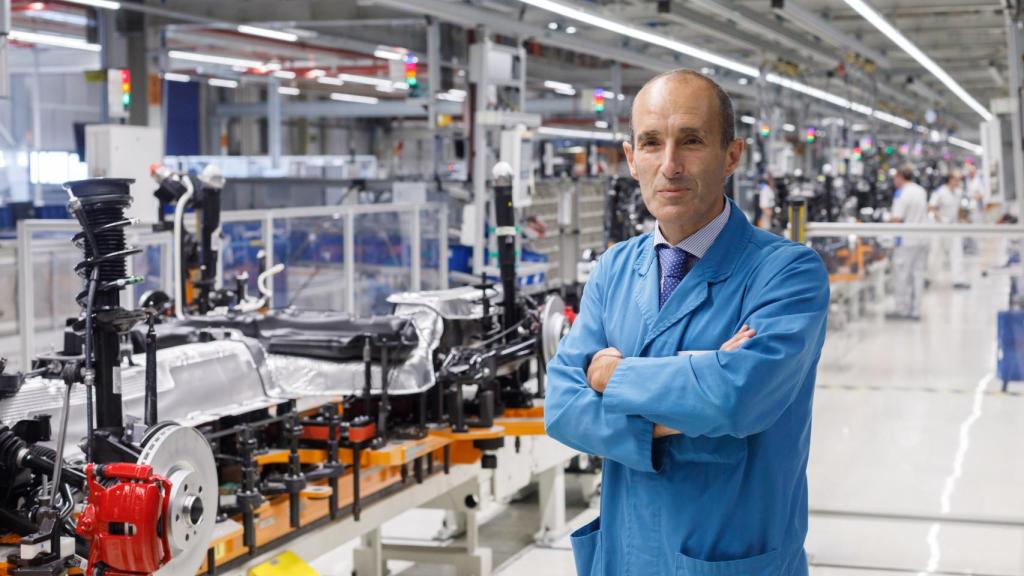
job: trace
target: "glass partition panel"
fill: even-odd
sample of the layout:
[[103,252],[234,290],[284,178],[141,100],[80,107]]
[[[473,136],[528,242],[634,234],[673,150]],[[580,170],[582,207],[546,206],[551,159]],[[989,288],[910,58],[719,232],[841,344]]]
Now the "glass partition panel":
[[420,210],[420,223],[421,243],[420,247],[421,261],[421,290],[437,290],[442,287],[441,266],[441,257],[447,258],[447,254],[440,254],[441,246],[441,234],[446,233],[441,227],[441,209],[434,208]]
[[411,234],[414,211],[355,214],[355,313],[360,316],[390,313],[391,307],[386,300],[388,295],[411,289]]
[[276,262],[285,264],[285,270],[275,278],[275,307],[296,306],[309,309],[336,310],[347,310],[344,243],[346,218],[340,213],[334,216],[323,216],[282,219],[275,222],[275,239],[281,243],[275,250]]
[[222,240],[220,257],[222,262],[222,280],[225,285],[233,284],[235,276],[246,272],[249,277],[247,288],[249,295],[258,296],[257,280],[260,270],[260,263],[258,255],[265,247],[261,221],[222,222]]

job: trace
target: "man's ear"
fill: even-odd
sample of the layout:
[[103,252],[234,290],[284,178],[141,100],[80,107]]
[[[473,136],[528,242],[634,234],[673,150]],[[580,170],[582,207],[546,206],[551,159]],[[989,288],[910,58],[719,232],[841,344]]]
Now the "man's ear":
[[738,167],[742,157],[745,147],[745,143],[743,139],[737,138],[732,140],[728,146],[726,153],[726,164],[724,177],[727,178],[733,174]]
[[625,141],[627,142],[623,142],[623,150],[626,157],[627,163],[631,176],[635,179],[639,181],[639,177],[634,160],[634,150],[631,142]]

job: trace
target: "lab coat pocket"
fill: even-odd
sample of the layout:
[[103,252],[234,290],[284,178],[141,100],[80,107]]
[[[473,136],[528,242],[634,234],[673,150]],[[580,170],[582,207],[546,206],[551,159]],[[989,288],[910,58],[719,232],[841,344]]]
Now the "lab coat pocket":
[[600,517],[572,533],[570,537],[576,568],[577,576],[602,576],[603,567],[600,522]]
[[744,460],[747,453],[747,439],[730,436],[712,437],[690,437],[682,435],[667,436],[663,460],[666,464],[677,463],[735,464]]
[[680,553],[676,554],[675,571],[675,576],[776,576],[779,566],[779,550],[772,551],[753,557],[735,560],[712,562],[695,559]]

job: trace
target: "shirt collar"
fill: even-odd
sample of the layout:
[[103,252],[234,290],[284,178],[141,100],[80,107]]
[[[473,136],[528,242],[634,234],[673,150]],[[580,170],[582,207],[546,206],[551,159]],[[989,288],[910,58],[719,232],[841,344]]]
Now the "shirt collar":
[[[704,257],[724,228],[729,219],[731,212],[731,203],[727,200],[721,213],[704,227],[675,245],[683,250],[699,259]],[[660,231],[660,226],[656,224],[653,237],[655,249],[660,245],[671,246]]]

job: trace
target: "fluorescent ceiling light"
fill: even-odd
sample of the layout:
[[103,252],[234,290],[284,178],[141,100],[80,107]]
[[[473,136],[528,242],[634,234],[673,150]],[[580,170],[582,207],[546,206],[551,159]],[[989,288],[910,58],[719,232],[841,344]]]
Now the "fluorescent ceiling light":
[[297,74],[293,71],[285,70],[279,70],[274,72],[273,71],[273,76],[278,78],[287,79],[295,79]]
[[784,131],[789,132],[793,132],[797,129],[794,125],[789,123],[785,123],[783,126]]
[[11,30],[7,37],[11,40],[28,43],[68,48],[94,52],[99,52],[101,48],[98,44],[91,44],[81,38],[70,37],[16,30]]
[[293,96],[299,95],[301,92],[299,88],[295,87],[282,86],[277,89],[279,94]]
[[170,72],[166,72],[168,73],[164,73],[163,78],[168,81],[183,82],[190,82],[192,78],[188,75]]
[[766,81],[813,97],[843,108],[847,108],[864,115],[873,117],[909,130],[914,128],[913,123],[905,119],[879,110],[875,110],[868,106],[854,102],[842,97],[828,92],[772,73],[768,73],[765,77]]
[[373,52],[375,57],[383,59],[392,60],[400,60],[404,59],[404,54],[390,49],[379,48]]
[[332,100],[357,103],[370,104],[376,104],[379,102],[379,98],[355,95],[335,92],[336,93],[331,93],[330,97]]
[[561,128],[545,126],[542,126],[537,129],[537,133],[541,135],[570,138],[607,141],[626,140],[626,135],[622,133],[617,133],[585,130]]
[[260,61],[198,53],[172,50],[167,53],[170,58],[174,59],[230,66],[237,66],[247,68],[258,68],[264,64]]
[[577,30],[576,27],[572,26],[568,26],[565,30],[567,34],[575,34]]
[[297,34],[264,28],[245,25],[240,25],[236,28],[239,33],[289,42],[295,42],[299,39]]
[[574,90],[574,88],[571,84],[555,81],[547,80],[543,83],[546,88],[556,90],[560,90],[567,91]]
[[913,130],[913,123],[905,119],[893,115],[880,110],[875,110],[872,115],[879,119],[893,124],[909,130]]
[[438,100],[442,100],[456,102],[461,103],[465,101],[466,95],[459,95],[451,93],[442,93],[437,95]]
[[70,12],[59,12],[43,9],[45,10],[27,10],[19,13],[28,18],[73,25],[83,27],[88,26],[89,21],[86,16],[77,14]]
[[751,116],[747,115],[743,115],[740,119],[743,123],[752,125],[756,124],[757,120],[757,119]]
[[394,82],[393,84],[393,88],[399,90],[408,90],[409,88],[408,84],[405,82]]
[[993,120],[992,114],[963,88],[942,68],[924,53],[886,20],[883,16],[870,7],[862,0],[844,0],[847,4],[937,78],[958,97],[978,114],[987,121]]
[[380,92],[387,93],[391,93],[395,92],[395,88],[392,86],[377,85],[379,86],[375,86],[375,90]]
[[384,86],[391,87],[393,83],[390,79],[356,75],[343,73],[338,75],[340,79],[346,82],[375,86]]
[[321,76],[316,78],[316,80],[318,83],[336,86],[340,86],[344,84],[344,82],[338,78],[330,76]]
[[725,68],[753,77],[759,77],[760,73],[756,67],[750,66],[642,29],[627,25],[551,0],[520,0],[520,2],[590,25],[658,46]]
[[555,93],[562,95],[569,96],[574,96],[576,95],[576,91],[572,89],[568,90],[555,89]]
[[326,75],[326,71],[319,69],[314,69],[307,71],[306,76],[310,78],[317,78],[322,77]]
[[984,150],[982,146],[970,142],[956,137],[951,136],[946,140],[951,144],[960,147],[972,152],[977,155],[982,155]]
[[448,90],[448,93],[454,96],[465,98],[467,95],[467,91],[453,88]]
[[238,82],[234,80],[225,79],[217,78],[208,78],[208,84],[213,86],[227,88],[238,88]]
[[107,0],[63,0],[63,1],[75,4],[111,10],[116,10],[120,9],[121,5],[119,2]]
[[594,122],[594,126],[597,128],[605,129],[609,128],[609,124],[607,121],[599,120]]

